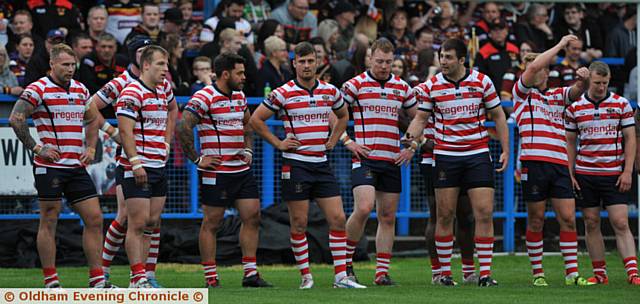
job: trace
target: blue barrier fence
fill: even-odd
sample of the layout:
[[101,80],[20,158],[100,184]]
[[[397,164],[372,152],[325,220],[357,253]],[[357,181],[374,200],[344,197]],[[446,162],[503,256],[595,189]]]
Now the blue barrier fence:
[[[518,139],[517,129],[513,123],[509,123],[509,138],[511,145],[509,162],[505,173],[496,173],[495,180],[494,218],[503,220],[503,251],[512,252],[515,248],[515,221],[519,218],[526,218],[526,207],[522,199],[521,189],[514,176]],[[196,219],[203,217],[199,210],[198,177],[196,167],[183,156],[179,144],[175,144],[167,167],[169,179],[169,194],[163,218],[172,219]],[[427,199],[419,166],[419,161],[416,157],[410,165],[402,167],[402,181],[403,187],[397,213],[397,235],[409,235],[410,219],[426,218],[430,216]],[[282,163],[281,153],[260,138],[256,137],[254,148],[255,157],[253,166],[255,175],[261,195],[263,209],[276,203],[281,203],[279,169]],[[339,183],[344,205],[345,212],[350,213],[353,209],[353,198],[350,185],[351,153],[339,144],[329,155],[329,159]],[[14,199],[0,199],[0,220],[37,219],[39,215],[26,209],[17,210]],[[269,128],[282,139],[284,135],[281,121],[273,119],[266,121]],[[490,144],[492,159],[497,160],[502,151],[499,142],[491,139]],[[61,213],[61,219],[80,219],[73,212]],[[0,102],[15,102],[15,97],[0,94]],[[249,103],[255,105],[261,102],[261,98],[249,98]],[[1,118],[0,125],[8,125],[8,118]],[[635,209],[630,212],[630,217],[637,217],[638,213]],[[113,218],[116,214],[107,212],[104,218]],[[185,103],[188,97],[178,97],[178,102]],[[554,212],[547,212],[546,217],[554,217]],[[512,102],[503,102],[503,106],[512,106]],[[492,122],[487,122],[488,127],[494,126]],[[372,217],[377,216],[373,212]]]

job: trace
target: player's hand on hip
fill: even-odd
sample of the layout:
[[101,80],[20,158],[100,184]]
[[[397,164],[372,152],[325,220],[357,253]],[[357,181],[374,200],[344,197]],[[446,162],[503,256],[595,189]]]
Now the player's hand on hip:
[[402,145],[406,146],[410,146],[412,141],[415,139],[407,132],[403,136],[400,141]]
[[402,149],[398,156],[395,160],[395,165],[400,166],[407,164],[407,165],[411,163],[411,159],[412,159],[415,153],[415,149],[411,148],[406,148]]
[[61,159],[60,158],[60,151],[56,148],[50,145],[46,144],[41,149],[37,155],[41,157],[48,161],[52,162],[56,162]]
[[359,144],[354,141],[352,141],[352,142],[346,145],[345,144],[346,149],[352,152],[355,157],[359,160],[363,158],[368,158],[369,154],[372,150],[370,148]]
[[632,179],[631,172],[623,172],[618,178],[616,185],[618,188],[620,192],[626,192],[630,190],[631,188]]
[[292,136],[288,136],[288,137],[279,143],[277,147],[280,151],[296,150],[300,145],[301,147],[301,142],[296,139],[296,138]]
[[499,161],[501,163],[501,167],[500,168],[495,171],[497,172],[501,172],[505,171],[508,165],[509,155],[507,152],[502,152],[500,156]]
[[136,185],[141,186],[146,184],[147,182],[147,174],[144,168],[145,167],[141,167],[133,171],[134,177],[136,184]]
[[201,156],[201,158],[197,165],[198,167],[202,169],[215,170],[216,166],[222,163],[222,157],[217,155],[207,155],[205,156]]
[[252,164],[252,160],[253,154],[245,149],[241,150],[243,151],[238,152],[238,155],[243,159],[241,160],[247,164],[247,165],[251,165]]
[[85,165],[89,165],[95,158],[95,148],[91,147],[87,147],[83,153],[80,158],[81,163],[82,163]]

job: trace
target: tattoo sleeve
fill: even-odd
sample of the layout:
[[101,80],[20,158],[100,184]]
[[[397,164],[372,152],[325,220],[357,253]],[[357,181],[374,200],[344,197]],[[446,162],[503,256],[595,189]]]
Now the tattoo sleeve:
[[194,126],[199,123],[199,119],[196,115],[189,111],[183,111],[182,119],[178,121],[176,128],[176,134],[180,141],[183,151],[187,157],[192,161],[196,161],[199,155],[195,148],[194,143],[194,139],[193,130]]
[[37,145],[30,133],[29,127],[27,123],[27,118],[31,116],[31,115],[35,109],[33,105],[22,99],[18,99],[10,115],[9,122],[19,140],[24,144],[27,149],[31,150]]
[[245,148],[253,149],[253,130],[250,124],[249,125],[250,115],[251,117],[250,112],[248,108],[245,112],[245,115],[243,120],[244,130],[244,144]]

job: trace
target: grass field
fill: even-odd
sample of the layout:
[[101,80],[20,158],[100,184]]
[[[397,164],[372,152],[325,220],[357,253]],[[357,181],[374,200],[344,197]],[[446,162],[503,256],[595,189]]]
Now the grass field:
[[[500,287],[482,289],[476,286],[461,285],[451,288],[430,285],[429,259],[423,258],[393,259],[390,274],[399,285],[395,287],[372,287],[371,283],[375,268],[374,262],[356,263],[355,268],[360,280],[370,287],[365,290],[336,290],[332,288],[333,270],[330,265],[311,265],[315,283],[314,289],[302,291],[297,289],[299,284],[299,275],[294,265],[259,266],[263,277],[277,287],[270,289],[244,289],[240,287],[242,272],[241,266],[225,267],[218,268],[223,288],[209,290],[209,303],[216,303],[370,303],[519,303],[562,303],[566,304],[581,303],[638,303],[640,296],[640,287],[628,286],[621,262],[617,255],[609,255],[607,259],[610,282],[608,286],[577,287],[564,285],[562,257],[558,256],[546,256],[544,262],[546,275],[551,286],[547,288],[535,288],[530,285],[530,271],[527,256],[503,256],[494,258],[494,278],[499,281]],[[200,265],[160,264],[158,268],[158,279],[166,288],[203,287],[203,275]],[[6,288],[17,287],[42,287],[42,281],[40,269],[0,269],[0,287]],[[70,288],[85,287],[87,283],[87,268],[75,267],[65,267],[58,270],[63,286]],[[115,266],[112,271],[112,282],[119,286],[127,286],[129,269],[125,266]],[[589,259],[580,255],[581,273],[587,276],[591,274]],[[452,267],[456,278],[460,277],[460,259],[454,259]]]

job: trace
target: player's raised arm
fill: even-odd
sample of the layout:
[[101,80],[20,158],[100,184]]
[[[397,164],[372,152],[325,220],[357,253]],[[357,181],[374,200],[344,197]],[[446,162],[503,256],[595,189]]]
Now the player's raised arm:
[[535,60],[529,64],[525,70],[522,75],[522,81],[525,86],[530,87],[534,85],[535,80],[535,76],[537,72],[548,67],[551,63],[555,56],[568,45],[569,42],[579,39],[573,35],[566,35],[552,48],[537,56]]

